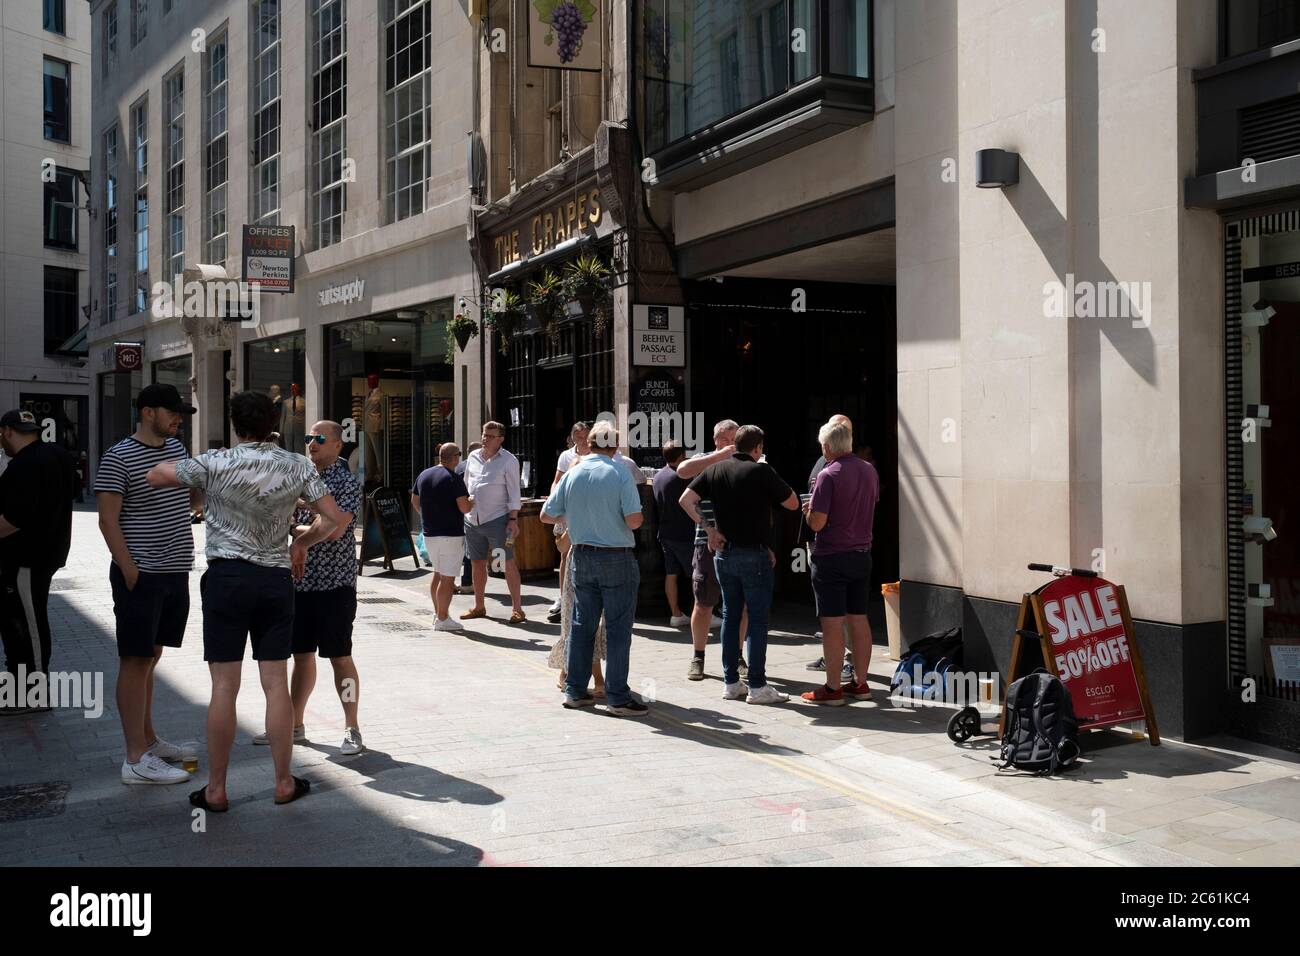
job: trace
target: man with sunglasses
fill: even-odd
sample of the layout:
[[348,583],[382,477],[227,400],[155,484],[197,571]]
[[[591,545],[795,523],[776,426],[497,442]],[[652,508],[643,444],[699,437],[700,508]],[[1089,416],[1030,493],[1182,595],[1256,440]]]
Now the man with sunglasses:
[[[294,565],[295,597],[292,644],[293,664],[290,686],[294,714],[293,737],[295,743],[305,742],[305,711],[316,682],[316,654],[331,661],[335,685],[345,716],[345,731],[339,754],[357,755],[365,750],[358,724],[359,677],[352,655],[352,631],[357,607],[356,592],[357,562],[354,529],[362,501],[361,486],[340,456],[343,448],[342,427],[334,421],[324,420],[314,424],[306,439],[307,454],[343,516],[334,531],[325,539],[307,549],[303,565]],[[291,532],[295,541],[308,533],[322,519],[310,509],[300,506],[293,515]],[[265,732],[252,738],[255,745],[270,745],[269,736]]]

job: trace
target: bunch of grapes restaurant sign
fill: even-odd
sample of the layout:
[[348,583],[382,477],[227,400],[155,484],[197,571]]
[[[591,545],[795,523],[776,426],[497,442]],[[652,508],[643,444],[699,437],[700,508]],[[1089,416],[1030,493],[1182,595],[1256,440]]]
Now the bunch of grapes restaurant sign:
[[602,67],[601,39],[604,35],[600,0],[533,0],[528,4],[529,16],[529,66],[599,72]]

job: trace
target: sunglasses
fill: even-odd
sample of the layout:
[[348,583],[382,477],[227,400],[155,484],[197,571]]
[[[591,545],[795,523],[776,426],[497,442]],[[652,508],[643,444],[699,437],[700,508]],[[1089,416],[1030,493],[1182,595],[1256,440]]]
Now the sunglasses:
[[323,435],[307,435],[305,439],[305,444],[309,445],[314,442],[319,445],[324,445],[329,439]]

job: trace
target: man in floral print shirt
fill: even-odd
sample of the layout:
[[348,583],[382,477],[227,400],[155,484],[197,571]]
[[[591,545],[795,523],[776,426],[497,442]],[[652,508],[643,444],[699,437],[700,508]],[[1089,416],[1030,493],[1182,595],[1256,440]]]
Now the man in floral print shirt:
[[[245,391],[230,396],[231,430],[239,440],[233,448],[213,450],[191,458],[156,463],[145,476],[153,488],[183,485],[205,491],[205,552],[208,568],[201,580],[204,655],[213,682],[207,722],[209,778],[205,787],[190,794],[191,805],[215,813],[230,809],[226,787],[230,752],[236,732],[236,709],[243,659],[250,639],[267,703],[266,720],[275,772],[275,802],[290,803],[309,792],[310,781],[291,775],[293,712],[287,677],[287,660],[291,656],[295,597],[293,571],[304,563],[309,548],[348,524],[315,467],[305,456],[287,451],[267,441],[276,416],[271,399],[263,393]],[[289,544],[289,520],[300,498],[323,520]]]
[[[307,454],[344,517],[331,536],[307,550],[304,569],[295,568],[295,607],[292,648],[294,660],[291,683],[294,712],[294,741],[305,741],[305,711],[316,680],[316,654],[331,661],[334,683],[345,714],[345,735],[339,751],[343,755],[355,755],[365,750],[358,724],[359,677],[352,655],[352,632],[356,609],[356,582],[358,566],[354,530],[362,502],[362,488],[340,456],[343,448],[342,427],[336,422],[325,420],[315,423],[306,437]],[[292,533],[296,540],[309,532],[319,518],[309,509],[301,506],[294,514]],[[256,745],[270,742],[265,733],[253,738]]]

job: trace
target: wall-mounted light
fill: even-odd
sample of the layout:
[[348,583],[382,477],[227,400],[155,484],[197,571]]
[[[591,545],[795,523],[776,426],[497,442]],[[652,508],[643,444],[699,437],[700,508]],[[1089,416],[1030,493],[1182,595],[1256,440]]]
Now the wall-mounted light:
[[1261,545],[1276,539],[1278,535],[1274,528],[1272,519],[1265,516],[1245,516],[1243,520],[1243,530],[1247,542]]
[[976,151],[976,185],[980,188],[1001,188],[1018,184],[1019,178],[1019,154],[997,148],[989,148]]

